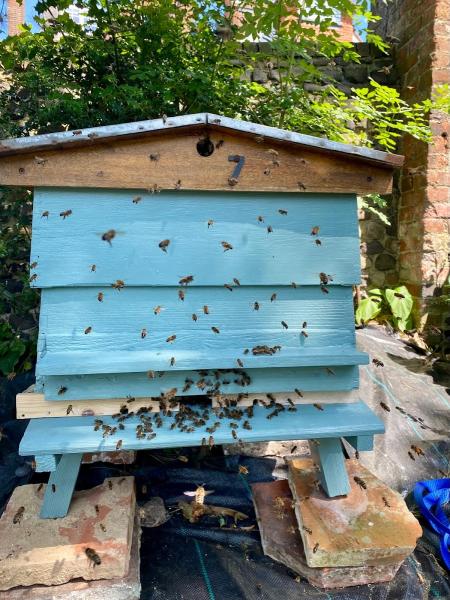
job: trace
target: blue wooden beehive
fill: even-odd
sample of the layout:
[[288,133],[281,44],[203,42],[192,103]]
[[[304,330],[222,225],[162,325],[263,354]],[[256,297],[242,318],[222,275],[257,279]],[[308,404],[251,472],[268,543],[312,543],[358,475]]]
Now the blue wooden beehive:
[[[235,395],[284,393],[291,401],[270,420],[266,408],[255,406],[251,429],[240,430],[238,440],[322,438],[319,450],[324,486],[331,496],[348,491],[339,439],[344,436],[356,447],[369,450],[374,433],[382,432],[382,424],[360,400],[348,403],[358,386],[358,366],[369,361],[355,346],[352,288],[360,279],[357,193],[389,192],[393,168],[401,162],[401,157],[212,115],[202,114],[3,141],[0,147],[0,177],[3,184],[35,187],[30,282],[42,290],[36,386],[27,403],[39,396],[46,408],[38,418],[31,421],[21,445],[21,454],[35,454],[42,469],[52,469],[55,482],[62,471],[73,473],[68,493],[54,491],[42,516],[65,513],[83,452],[117,448],[118,436],[101,436],[93,428],[98,406],[109,400],[124,406],[129,401],[203,395],[217,399]],[[212,421],[190,433],[164,425],[154,434],[136,439],[134,416],[121,434],[120,447],[132,449],[200,444],[208,435],[208,426],[218,418],[212,414]],[[215,432],[216,443],[234,442],[228,423]],[[46,418],[64,407],[67,417]]]

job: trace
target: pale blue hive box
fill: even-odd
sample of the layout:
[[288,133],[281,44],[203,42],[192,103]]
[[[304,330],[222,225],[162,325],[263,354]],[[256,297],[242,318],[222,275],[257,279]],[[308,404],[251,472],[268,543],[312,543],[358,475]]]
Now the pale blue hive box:
[[[393,166],[400,163],[399,157],[215,116],[195,115],[84,131],[4,141],[0,149],[0,173],[6,183],[34,185],[31,285],[42,289],[36,388],[48,401],[72,403],[82,400],[94,400],[131,397],[157,397],[176,387],[178,396],[211,395],[211,385],[183,390],[186,380],[199,380],[198,370],[218,371],[219,392],[225,394],[288,392],[294,401],[299,388],[307,402],[309,392],[321,392],[326,399],[358,388],[358,366],[369,361],[355,346],[352,286],[360,282],[360,266],[356,191],[387,191]],[[39,470],[53,470],[42,510],[42,517],[63,516],[67,511],[83,452],[115,449],[120,435],[123,450],[200,444],[216,417],[213,413],[208,424],[191,433],[171,429],[168,419],[152,439],[136,439],[137,416],[127,420],[126,429],[106,438],[94,430],[94,417],[38,418],[30,422],[20,448],[21,455],[36,455]],[[323,486],[332,497],[349,490],[339,438],[346,437],[357,449],[371,449],[373,435],[384,430],[381,421],[361,402],[325,404],[322,411],[308,404],[268,420],[266,408],[256,407],[251,430],[239,429],[239,439],[253,441],[322,438],[316,449],[321,466]],[[108,186],[108,161],[120,161],[124,151],[135,153],[133,172],[125,172],[123,185]],[[71,174],[71,165],[97,159],[103,151],[105,168],[96,187],[95,173]],[[195,141],[209,136],[217,146],[211,157],[198,156]],[[226,418],[215,434],[215,443],[234,443]],[[272,354],[254,355],[252,349],[259,345],[280,348]],[[242,172],[231,173],[237,163],[226,159],[237,154],[244,157]],[[140,178],[147,161],[152,175],[146,187]],[[310,165],[298,183],[295,165]],[[188,165],[184,147],[191,141],[193,161]],[[242,367],[250,379],[244,388],[238,379]],[[66,167],[62,173],[58,164],[65,144]],[[188,286],[178,284],[186,276],[194,277]],[[171,240],[164,252],[158,244],[165,239]],[[295,161],[292,167],[283,171],[283,161]],[[166,155],[172,162],[162,172]],[[256,170],[265,166],[268,176]],[[316,174],[325,168],[322,181]],[[224,251],[224,240],[232,249]]]

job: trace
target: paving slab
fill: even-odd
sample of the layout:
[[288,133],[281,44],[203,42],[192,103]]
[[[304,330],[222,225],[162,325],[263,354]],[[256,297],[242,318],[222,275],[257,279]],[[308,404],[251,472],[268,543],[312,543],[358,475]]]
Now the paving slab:
[[[83,491],[75,492],[67,517],[55,519],[40,519],[39,515],[45,488],[44,484],[24,485],[15,489],[0,520],[0,590],[7,590],[18,586],[47,585],[59,585],[78,578],[89,580],[120,578],[126,577],[129,569],[130,553],[135,513],[135,493],[133,477],[106,479],[102,485]],[[100,560],[88,556],[90,548]]]
[[281,563],[308,580],[312,585],[328,589],[361,585],[366,584],[386,582],[392,580],[400,566],[401,562],[377,566],[343,567],[309,567],[306,562],[303,544],[293,506],[293,500],[288,481],[284,480],[252,484],[253,497],[264,553],[276,561]]
[[346,465],[351,487],[349,495],[329,499],[320,487],[318,469],[311,459],[294,459],[288,461],[288,478],[291,491],[295,502],[294,506],[304,547],[307,564],[311,567],[333,567],[379,565],[389,564],[402,561],[413,552],[422,531],[418,521],[408,509],[401,495],[390,488],[364,467],[356,460],[347,460]]

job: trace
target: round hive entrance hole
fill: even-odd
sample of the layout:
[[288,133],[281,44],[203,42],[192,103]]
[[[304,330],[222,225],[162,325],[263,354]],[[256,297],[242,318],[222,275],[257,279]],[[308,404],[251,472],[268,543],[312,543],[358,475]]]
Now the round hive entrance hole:
[[214,151],[214,145],[212,141],[208,138],[207,137],[198,141],[197,146],[197,151],[201,156],[206,157],[211,156]]

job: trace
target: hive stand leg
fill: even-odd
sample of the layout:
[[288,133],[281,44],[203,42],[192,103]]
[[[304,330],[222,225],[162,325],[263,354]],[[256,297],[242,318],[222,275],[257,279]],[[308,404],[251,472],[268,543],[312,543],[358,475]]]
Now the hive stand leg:
[[58,458],[58,455],[36,455],[35,458],[36,467],[35,470],[37,472],[51,472],[56,470]]
[[354,436],[346,437],[345,440],[357,451],[369,451],[373,450],[374,435],[362,435],[360,436]]
[[66,516],[68,511],[79,470],[83,454],[67,454],[57,456],[57,465],[56,470],[51,473],[44,497],[43,503],[39,517],[45,519],[50,518],[57,518]]
[[320,470],[320,474],[321,484],[327,495],[330,497],[345,495],[350,492],[350,486],[343,453],[340,438],[324,438],[326,439],[314,440],[309,443],[313,459],[318,463]]

